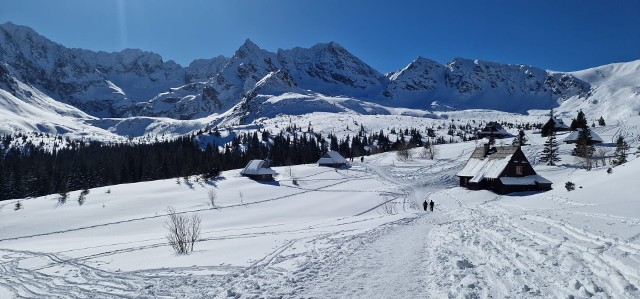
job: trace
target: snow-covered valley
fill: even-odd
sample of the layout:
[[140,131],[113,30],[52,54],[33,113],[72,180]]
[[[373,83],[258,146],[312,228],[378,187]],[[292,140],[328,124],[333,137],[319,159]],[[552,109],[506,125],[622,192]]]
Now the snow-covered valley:
[[[553,182],[553,191],[500,195],[487,191],[472,191],[459,187],[456,175],[477,145],[474,141],[439,145],[439,156],[433,160],[421,158],[417,148],[409,161],[398,161],[395,151],[365,157],[363,163],[356,158],[349,167],[336,170],[311,164],[274,168],[278,174],[274,182],[262,183],[240,176],[238,170],[226,171],[213,181],[175,179],[92,188],[83,205],[76,204],[80,191],[71,192],[68,201],[60,206],[57,195],[0,202],[0,297],[113,298],[365,298],[443,298],[533,297],[574,298],[637,298],[640,294],[640,203],[637,182],[640,165],[637,152],[640,120],[638,116],[594,128],[609,148],[617,136],[624,136],[632,147],[628,162],[607,173],[608,166],[587,171],[579,167],[570,152],[574,145],[560,145],[562,161],[556,166],[543,165],[537,158],[546,139],[528,130],[529,145],[522,148],[538,173]],[[301,127],[310,122],[321,132],[355,125],[353,120],[367,128],[424,126],[444,121],[413,117],[315,114],[308,116],[263,120],[265,128],[296,121]],[[166,209],[170,206],[187,215],[200,214],[202,221],[202,235],[191,254],[178,256],[166,242]],[[487,111],[483,115],[491,119],[535,121],[537,117]],[[465,122],[478,117],[478,112],[453,112],[447,117]],[[422,203],[426,198],[435,202],[435,212],[423,212]],[[208,191],[215,190],[217,197],[214,209],[208,199]],[[563,186],[568,180],[576,183],[576,190],[568,192]],[[13,210],[19,200],[22,209]]]
[[[0,203],[0,298],[593,298],[640,298],[640,64],[640,60],[610,64],[574,72],[551,71],[527,65],[458,58],[443,64],[420,56],[394,72],[382,74],[335,42],[269,52],[247,39],[231,56],[196,60],[184,67],[153,52],[131,49],[111,53],[69,48],[43,37],[30,28],[7,22],[0,25],[0,153],[16,160],[0,165],[1,198]],[[115,157],[90,170],[109,172],[109,180],[86,170],[86,160],[99,160],[97,154],[82,162],[61,156],[87,144],[107,148],[159,144],[187,135],[194,152],[223,153],[216,161],[244,161],[240,153],[257,149],[261,159],[279,154],[274,181],[253,181],[225,163],[213,164],[224,172],[212,179],[190,176],[151,181],[134,167],[106,168],[113,165],[146,164],[154,175],[167,170],[178,172],[186,160],[184,152],[169,148],[178,158],[148,150],[142,159]],[[485,190],[474,191],[461,187],[458,175],[477,148],[489,140],[474,138],[488,122],[502,123],[511,137],[497,140],[496,145],[510,145],[521,127],[528,140],[522,151],[537,173],[554,184],[548,192],[524,192],[501,195]],[[604,141],[595,147],[594,168],[589,171],[572,153],[576,145],[563,143],[558,150],[561,161],[552,166],[540,161],[547,140],[540,132],[551,110],[567,124],[581,111],[587,115],[586,125]],[[347,166],[337,169],[310,164],[290,165],[297,147],[276,148],[276,136],[294,146],[302,138],[317,147],[304,154],[324,154],[326,146],[356,155]],[[171,209],[185,217],[199,216],[201,232],[191,253],[177,255],[167,238]],[[396,141],[401,152],[418,131],[418,139],[438,149],[430,160],[422,147],[410,149],[403,158],[388,145]],[[17,161],[41,149],[55,163],[16,168]],[[628,142],[627,163],[613,167],[618,136]],[[212,158],[193,163],[214,172]],[[424,200],[435,201],[435,211],[423,211]],[[68,161],[74,171],[62,174],[61,161]],[[571,133],[563,132],[556,137],[560,143]],[[576,190],[564,188],[571,181]]]

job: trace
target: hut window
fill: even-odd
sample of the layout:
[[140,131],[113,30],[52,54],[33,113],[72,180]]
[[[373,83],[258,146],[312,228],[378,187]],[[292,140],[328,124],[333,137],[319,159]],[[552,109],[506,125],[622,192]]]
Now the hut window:
[[523,175],[523,166],[519,166],[521,165],[515,167],[515,171],[516,175]]

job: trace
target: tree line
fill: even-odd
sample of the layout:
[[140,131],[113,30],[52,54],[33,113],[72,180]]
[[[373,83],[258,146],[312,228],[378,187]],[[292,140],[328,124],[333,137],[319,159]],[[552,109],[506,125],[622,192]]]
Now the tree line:
[[303,132],[300,128],[283,130],[276,134],[266,131],[239,134],[228,143],[220,146],[213,141],[201,143],[202,135],[220,136],[217,130],[182,136],[174,139],[143,143],[126,142],[118,143],[102,143],[95,141],[79,141],[67,140],[64,147],[55,147],[51,150],[45,150],[43,144],[36,145],[24,139],[20,146],[10,146],[17,136],[5,135],[0,138],[0,200],[48,195],[58,193],[62,195],[72,191],[118,184],[200,175],[209,178],[217,177],[222,170],[243,168],[251,159],[269,159],[272,166],[282,166],[316,162],[327,150],[335,150],[346,158],[416,146],[424,146],[430,143],[447,143],[443,137],[425,141],[419,130],[412,128],[389,133],[397,135],[393,142],[383,131],[368,133],[362,127],[355,135],[341,138],[331,134],[326,136],[312,131]]

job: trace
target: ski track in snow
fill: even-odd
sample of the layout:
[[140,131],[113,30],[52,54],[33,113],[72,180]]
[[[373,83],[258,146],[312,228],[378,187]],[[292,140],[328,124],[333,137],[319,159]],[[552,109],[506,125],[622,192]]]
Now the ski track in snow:
[[[565,215],[576,215],[639,226],[640,218],[572,211],[572,207],[589,205],[554,196],[545,198],[561,207],[554,210],[509,210],[497,196],[478,204],[471,204],[446,189],[456,184],[455,174],[465,161],[463,152],[459,157],[437,161],[428,166],[412,166],[408,164],[384,164],[374,158],[364,163],[357,163],[344,174],[344,180],[327,180],[327,184],[319,188],[307,188],[291,185],[284,186],[300,190],[294,194],[246,204],[258,204],[308,192],[338,192],[350,190],[327,189],[354,180],[374,177],[398,186],[384,191],[388,200],[354,216],[308,226],[301,229],[258,232],[231,231],[227,234],[207,238],[204,231],[202,243],[226,238],[250,238],[266,234],[287,234],[307,230],[321,230],[328,227],[351,224],[376,218],[371,211],[388,202],[394,202],[404,209],[419,210],[421,201],[435,192],[447,197],[446,201],[436,203],[436,212],[409,212],[406,217],[365,231],[352,232],[347,230],[317,234],[311,237],[292,237],[269,253],[245,267],[226,265],[217,266],[152,269],[126,272],[104,270],[86,263],[94,258],[167,245],[164,240],[145,240],[143,245],[132,244],[124,248],[76,258],[67,258],[63,252],[49,253],[0,249],[0,285],[19,298],[349,298],[485,298],[489,297],[640,298],[640,245],[634,242],[640,234],[625,240],[603,237],[560,220]],[[284,263],[295,263],[295,271],[285,269]],[[302,253],[296,247],[307,248]],[[203,275],[199,271],[215,273]],[[301,177],[300,181],[314,179]]]

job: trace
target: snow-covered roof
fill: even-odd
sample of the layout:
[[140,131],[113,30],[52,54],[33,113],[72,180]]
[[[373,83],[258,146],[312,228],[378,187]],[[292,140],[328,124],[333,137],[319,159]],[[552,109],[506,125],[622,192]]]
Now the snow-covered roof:
[[514,154],[517,151],[518,147],[509,146],[507,147],[502,147],[492,148],[489,155],[485,157],[484,153],[485,149],[482,147],[476,148],[464,168],[457,173],[457,176],[472,177],[471,182],[479,182],[484,178],[494,179],[499,177],[506,167]]
[[[570,133],[564,140],[565,143],[576,142],[577,142],[581,128],[578,128],[577,130]],[[591,140],[595,143],[602,143],[603,139],[592,130],[589,130]]]
[[552,184],[552,182],[539,175],[529,175],[531,176],[517,177],[501,177],[500,180],[504,185],[536,185],[536,183],[541,184]]
[[488,133],[496,135],[508,135],[508,132],[504,129],[500,123],[494,122],[489,122],[481,132],[486,134]]
[[268,175],[270,174],[273,175],[277,173],[273,170],[267,167],[265,167],[265,161],[263,160],[251,160],[247,165],[240,173],[240,174],[245,175]]
[[563,120],[558,118],[554,118],[554,125],[556,129],[567,129],[571,128],[569,126],[565,124]]
[[319,159],[317,163],[320,164],[346,164],[347,162],[348,161],[337,152],[335,151],[328,151],[323,157]]

